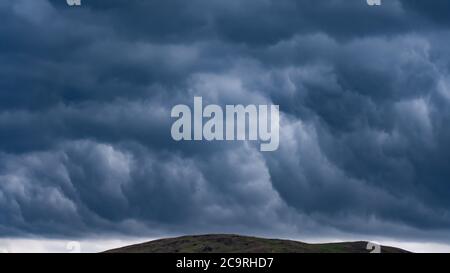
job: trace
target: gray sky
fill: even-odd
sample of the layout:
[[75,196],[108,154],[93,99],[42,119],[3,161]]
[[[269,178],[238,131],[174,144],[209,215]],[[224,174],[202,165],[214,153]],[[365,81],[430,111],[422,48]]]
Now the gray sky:
[[[443,0],[384,0],[381,7],[369,7],[364,0],[264,0],[260,1],[222,0],[107,1],[83,0],[81,7],[73,8],[58,0],[0,0],[0,155],[0,236],[5,240],[102,240],[122,240],[116,238],[149,238],[192,233],[237,233],[308,240],[362,239],[414,244],[414,249],[448,250],[450,225],[450,70],[450,2]],[[192,104],[193,96],[202,96],[205,103],[226,104],[278,104],[281,112],[280,147],[276,152],[264,153],[253,142],[174,142],[170,135],[170,109],[178,103]]]

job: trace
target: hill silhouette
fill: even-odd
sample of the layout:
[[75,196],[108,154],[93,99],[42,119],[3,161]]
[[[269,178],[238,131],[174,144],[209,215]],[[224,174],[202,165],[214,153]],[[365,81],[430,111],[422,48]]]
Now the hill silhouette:
[[[369,253],[373,250],[367,250],[368,242],[363,241],[355,242],[332,243],[318,244],[310,244],[296,241],[275,239],[269,239],[236,235],[213,234],[210,235],[186,236],[174,238],[161,239],[148,242],[119,248],[106,251],[106,253]],[[380,246],[381,253],[407,253],[408,251],[397,248],[386,246]]]

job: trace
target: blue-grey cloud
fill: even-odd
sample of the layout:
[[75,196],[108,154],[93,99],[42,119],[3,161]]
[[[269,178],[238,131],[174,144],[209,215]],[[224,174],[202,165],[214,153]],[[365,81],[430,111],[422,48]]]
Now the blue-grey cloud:
[[[447,1],[383,1],[382,7],[369,7],[363,0],[305,1],[118,1],[84,0],[81,8],[70,8],[61,0],[16,0],[0,2],[0,60],[0,236],[42,235],[51,236],[84,236],[108,233],[136,235],[173,233],[232,232],[296,235],[341,233],[392,236],[418,236],[446,240],[441,233],[450,229],[450,192],[448,163],[450,159],[450,106],[448,30]],[[206,103],[229,104],[279,103],[281,112],[280,150],[272,153],[260,153],[254,143],[175,143],[170,136],[170,108],[179,103],[191,104],[195,95],[201,95]]]

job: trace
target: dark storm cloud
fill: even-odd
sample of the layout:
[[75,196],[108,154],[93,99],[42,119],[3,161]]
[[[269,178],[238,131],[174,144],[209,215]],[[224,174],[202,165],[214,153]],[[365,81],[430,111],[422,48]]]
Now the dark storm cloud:
[[[314,235],[339,233],[391,236],[439,236],[450,228],[450,191],[448,163],[450,159],[450,96],[447,1],[383,1],[382,7],[369,7],[364,0],[296,1],[174,1],[115,1],[84,0],[81,8],[70,8],[61,0],[18,0],[0,2],[0,61],[0,235],[44,234],[48,236],[89,235],[102,233],[143,234],[226,232],[297,235]],[[282,112],[280,150],[262,155],[252,143],[175,143],[170,137],[170,108],[179,103],[191,104],[195,95],[203,96],[205,103],[230,104],[279,104]]]
[[440,24],[448,25],[450,22],[449,14],[450,6],[450,2],[443,0],[437,0],[433,2],[433,5],[427,5],[427,1],[413,0],[403,0],[402,3],[406,10],[410,10],[423,16],[433,22]]

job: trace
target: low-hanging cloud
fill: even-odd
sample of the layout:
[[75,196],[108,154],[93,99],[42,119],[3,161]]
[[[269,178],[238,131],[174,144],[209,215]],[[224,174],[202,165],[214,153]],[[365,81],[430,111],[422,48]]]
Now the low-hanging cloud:
[[[48,0],[1,1],[0,53],[0,236],[88,236],[107,233],[134,235],[211,232],[229,232],[319,236],[333,232],[387,236],[426,236],[437,240],[450,226],[450,172],[447,166],[450,159],[450,95],[448,34],[450,25],[442,13],[448,5],[443,0],[425,4],[420,1],[384,1],[381,7],[371,7],[359,0],[305,1],[113,1],[85,0],[80,8],[69,8],[64,1]],[[261,154],[252,142],[221,143],[175,143],[170,136],[170,110],[174,105],[191,103],[194,96],[202,96],[207,104],[280,104],[281,119],[279,151]]]

